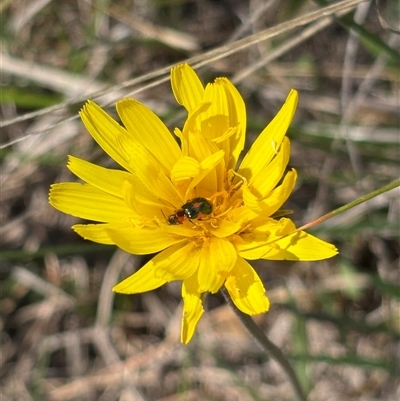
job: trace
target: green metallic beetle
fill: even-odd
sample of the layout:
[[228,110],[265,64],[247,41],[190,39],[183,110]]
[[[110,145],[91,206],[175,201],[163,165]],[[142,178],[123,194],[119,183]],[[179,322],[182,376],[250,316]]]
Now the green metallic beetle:
[[202,220],[203,217],[212,214],[212,204],[206,199],[201,197],[197,197],[191,200],[190,200],[184,204],[181,208],[177,210],[172,214],[167,217],[168,224],[173,225],[183,224],[186,217],[190,221],[194,219]]

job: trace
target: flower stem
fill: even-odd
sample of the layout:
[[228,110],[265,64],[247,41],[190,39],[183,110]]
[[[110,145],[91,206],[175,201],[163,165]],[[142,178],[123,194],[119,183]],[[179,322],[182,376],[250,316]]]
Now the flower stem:
[[226,289],[222,287],[221,291],[227,302],[231,307],[243,325],[268,355],[275,359],[287,375],[295,393],[299,401],[306,401],[307,398],[302,388],[295,372],[289,361],[278,347],[267,338],[267,337],[255,323],[250,316],[240,311],[232,301]]

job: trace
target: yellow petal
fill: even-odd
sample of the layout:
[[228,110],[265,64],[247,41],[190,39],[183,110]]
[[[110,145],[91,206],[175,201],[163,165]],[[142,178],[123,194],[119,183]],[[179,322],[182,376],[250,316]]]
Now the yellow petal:
[[219,220],[218,218],[218,223],[216,224],[216,228],[211,228],[211,231],[213,235],[219,238],[225,238],[230,236],[237,232],[242,228],[242,224],[237,222],[230,221],[222,218],[220,218]]
[[65,183],[52,184],[49,196],[49,201],[52,206],[61,211],[76,217],[101,222],[125,221],[129,218],[138,217],[133,210],[129,209],[123,200],[98,189],[88,184],[72,183]]
[[201,116],[211,105],[211,103],[200,103],[196,108],[189,113],[184,125],[182,132],[179,133],[179,130],[175,129],[175,133],[181,140],[182,154],[185,156],[192,156],[193,152],[191,146],[189,134],[196,134],[201,135]]
[[256,234],[261,233],[266,233],[271,236],[274,241],[292,233],[296,230],[295,225],[291,219],[284,217],[277,220],[270,217],[258,216],[257,218],[253,219],[251,223],[253,230]]
[[163,230],[167,233],[178,235],[178,236],[192,238],[197,237],[202,234],[202,230],[200,227],[196,226],[191,222],[187,220],[182,224],[174,225],[169,225],[165,219],[164,217],[164,224],[161,226]]
[[232,221],[245,225],[248,221],[252,220],[257,217],[258,214],[256,213],[246,206],[241,206],[241,207],[233,209],[229,214]]
[[199,263],[199,258],[200,252],[195,246],[193,242],[186,243],[181,242],[166,249],[157,256],[157,262],[155,274],[157,277],[161,277],[167,281],[180,280],[185,280],[193,275],[197,270]]
[[[248,260],[255,260],[259,259],[275,250],[279,251],[279,248],[273,244],[268,244],[268,237],[265,233],[264,235],[259,234],[259,235],[250,234],[247,236],[242,235],[235,237],[232,241],[241,257]],[[250,236],[252,238],[246,238]]]
[[171,174],[171,178],[174,182],[183,180],[195,177],[200,173],[201,169],[201,165],[196,159],[186,156],[184,156],[176,162],[172,169]]
[[229,123],[229,127],[238,127],[234,135],[230,137],[230,155],[229,161],[227,164],[227,169],[234,169],[240,154],[243,149],[245,141],[246,125],[246,111],[245,104],[241,95],[234,85],[226,78],[219,78],[215,81],[224,86],[226,93],[228,109]]
[[127,170],[129,170],[129,166],[128,162],[125,158],[125,154],[121,148],[118,145],[117,139],[121,136],[127,136],[127,131],[121,126],[99,106],[93,101],[89,100],[82,109],[79,114],[85,126],[91,135],[100,146],[110,157]]
[[238,309],[247,314],[251,315],[263,313],[269,310],[269,301],[265,293],[265,289],[262,282],[257,274],[250,264],[240,257],[238,257],[236,264],[230,276],[226,280],[225,285],[230,295],[232,300],[238,308]]
[[193,275],[194,271],[197,269],[197,265],[193,258],[188,257],[192,249],[190,244],[187,246],[182,246],[182,244],[177,244],[165,250],[157,255],[138,271],[114,287],[112,291],[129,294],[145,292],[157,288],[167,282],[186,279]]
[[68,167],[75,175],[98,189],[122,199],[122,187],[124,181],[134,179],[133,175],[124,171],[104,168],[73,156],[69,156],[68,163]]
[[134,147],[130,147],[130,143],[124,141],[124,138],[121,138],[121,145],[130,156],[129,164],[130,168],[146,188],[157,197],[173,204],[179,204],[182,200],[178,191],[152,154],[140,144],[136,144]]
[[127,98],[116,103],[117,111],[124,125],[134,141],[139,143],[149,151],[164,169],[164,171],[169,173],[172,167],[181,155],[180,149],[169,130],[156,114],[155,114],[148,108],[139,102],[135,100]]
[[213,143],[205,139],[202,133],[196,132],[189,132],[187,139],[189,147],[189,156],[194,158],[200,162],[201,162],[211,155],[219,151],[218,147]]
[[[234,136],[235,136],[238,130],[238,127],[228,127],[226,131],[222,133],[220,133],[220,136],[212,140],[213,142],[217,144],[221,144],[223,142],[229,142],[229,139]],[[228,145],[227,149],[229,150],[230,148]]]
[[203,100],[204,90],[202,83],[194,70],[187,64],[182,64],[175,67],[171,70],[171,83],[173,92],[177,102],[185,107],[189,113],[195,109]]
[[293,169],[287,173],[281,185],[274,189],[267,198],[259,203],[261,211],[260,213],[265,216],[270,216],[278,210],[288,198],[292,192],[296,183],[297,175],[296,171]]
[[[98,243],[109,245],[114,245],[113,241],[108,235],[106,230],[115,225],[107,223],[105,224],[77,224],[72,226],[72,229],[86,240],[89,240]],[[125,225],[128,223],[124,223]]]
[[[197,188],[197,192],[201,194],[202,196],[207,198],[210,197],[217,192],[218,182],[216,171],[214,168],[210,171],[204,171],[196,177]],[[201,163],[204,160],[213,155],[212,151],[209,146],[207,142],[201,135],[191,134],[189,136],[189,141],[191,150],[190,155],[193,158],[197,160]],[[192,183],[191,188],[194,187]],[[216,148],[215,151],[219,151]]]
[[185,239],[180,236],[165,232],[162,228],[156,226],[151,228],[143,227],[129,227],[118,229],[112,229],[114,228],[107,229],[107,233],[117,246],[129,253],[136,254],[146,254],[158,252],[172,245],[182,242]]
[[297,105],[298,97],[297,91],[292,88],[283,106],[274,118],[258,137],[247,154],[242,162],[238,171],[239,174],[247,178],[250,182],[253,178],[258,176],[265,167],[273,158],[279,148],[293,117]]
[[182,297],[184,302],[182,322],[181,337],[181,343],[187,344],[192,338],[198,323],[200,319],[204,312],[204,310],[198,283],[195,276],[192,277],[184,281],[182,287]]
[[143,186],[141,183],[129,181],[124,181],[122,188],[122,194],[126,204],[140,216],[146,216],[151,219],[155,218],[153,217],[163,218],[162,211],[166,204],[145,188]]
[[208,83],[205,89],[204,96],[204,103],[210,103],[210,107],[200,116],[201,124],[200,122],[202,136],[209,140],[217,139],[227,131],[229,127],[228,109],[227,100],[224,88],[222,85],[215,83]]
[[114,286],[112,290],[115,292],[126,294],[134,294],[141,293],[153,290],[160,287],[168,281],[162,277],[156,276],[156,267],[159,262],[164,260],[163,253],[159,253],[161,254],[157,255],[132,275],[125,279],[121,282]]
[[201,249],[200,262],[198,272],[199,291],[202,293],[207,291],[215,294],[221,287],[229,271],[231,271],[237,259],[237,253],[231,242],[225,239],[221,239],[216,237],[212,237],[207,241],[205,241]]
[[223,150],[219,150],[207,157],[201,161],[201,168],[206,171],[209,171],[217,166],[222,160],[224,156],[224,152]]
[[197,186],[197,192],[205,196],[207,194],[202,192],[204,188],[208,188],[208,184],[201,183],[207,176],[212,174],[218,180],[217,187],[219,188],[223,183],[222,177],[218,176],[217,170],[214,172],[213,170],[223,161],[224,155],[224,151],[220,150],[204,159],[200,164],[201,170],[197,176],[193,177],[193,179],[190,183],[188,187],[186,192],[187,196],[190,194],[193,189]]
[[259,259],[268,254],[269,255],[280,251],[279,246],[275,242],[285,236],[295,231],[294,223],[290,219],[282,218],[278,221],[271,218],[264,218],[263,216],[259,216],[252,220],[248,229],[247,232],[233,238],[233,242],[240,256],[246,259],[252,260]]
[[261,257],[269,260],[281,260],[304,261],[314,261],[326,259],[335,256],[338,252],[337,248],[333,245],[303,231],[300,231],[287,236],[274,242],[275,245],[279,247],[279,251],[274,249]]
[[249,185],[252,189],[252,192],[256,194],[260,198],[265,198],[276,186],[282,177],[284,173],[290,157],[290,143],[287,137],[284,137],[280,148],[277,155],[272,159],[272,161],[261,170],[258,175],[252,177],[252,181],[249,181]]
[[258,229],[253,229],[251,233],[244,234],[239,237],[235,237],[233,241],[239,255],[246,259],[257,259],[261,258],[271,260],[311,261],[324,259],[332,257],[338,253],[335,246],[309,234],[303,231],[296,232],[293,222],[287,218],[281,218],[278,222],[271,219],[267,219],[265,224],[257,225],[257,221],[251,223]]
[[251,191],[248,187],[247,182],[244,182],[242,188],[244,205],[250,210],[258,214],[262,211],[258,197],[254,194]]

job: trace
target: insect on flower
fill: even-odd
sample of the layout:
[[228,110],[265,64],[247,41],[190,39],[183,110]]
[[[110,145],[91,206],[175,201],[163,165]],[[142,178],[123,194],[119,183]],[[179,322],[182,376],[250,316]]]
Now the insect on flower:
[[173,225],[183,224],[185,217],[190,221],[194,219],[202,220],[203,217],[212,213],[212,206],[210,202],[206,199],[201,197],[197,197],[185,203],[181,208],[177,210],[172,214],[167,217],[168,224]]
[[[287,168],[290,156],[290,141],[286,134],[295,112],[298,100],[297,91],[293,89],[274,118],[262,131],[247,154],[241,157],[246,138],[246,105],[237,88],[225,77],[216,78],[211,84],[203,85],[193,68],[185,63],[171,69],[171,87],[177,102],[187,110],[187,116],[182,129],[174,128],[174,137],[158,116],[140,102],[129,98],[118,101],[116,107],[122,126],[93,101],[87,101],[80,113],[83,122],[95,140],[122,169],[107,169],[73,156],[69,157],[68,168],[85,183],[65,182],[52,184],[49,201],[55,208],[65,213],[94,222],[89,224],[74,224],[73,229],[84,238],[101,244],[114,245],[132,254],[157,254],[136,272],[113,287],[113,291],[124,294],[136,294],[154,290],[171,281],[181,281],[183,304],[181,340],[185,344],[190,341],[205,310],[203,302],[205,292],[215,294],[223,287],[227,290],[233,302],[244,314],[253,315],[268,312],[270,305],[263,282],[248,261],[259,259],[301,261],[323,260],[337,254],[336,247],[304,231],[296,229],[294,222],[288,218],[289,211],[282,208],[296,185],[297,171]],[[186,202],[171,214],[164,215],[166,224],[159,224],[160,213],[175,204],[183,195]],[[197,227],[193,231],[185,226],[185,220]]]

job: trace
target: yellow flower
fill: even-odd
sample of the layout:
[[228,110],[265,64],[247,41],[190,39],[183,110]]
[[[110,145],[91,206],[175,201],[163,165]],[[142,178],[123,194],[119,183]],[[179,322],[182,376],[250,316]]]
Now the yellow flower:
[[49,202],[58,210],[100,224],[77,224],[72,228],[85,239],[104,244],[114,244],[131,254],[146,254],[160,252],[137,272],[114,287],[115,292],[127,294],[140,293],[155,289],[170,281],[182,281],[183,312],[181,338],[183,343],[189,342],[204,311],[202,301],[205,292],[216,293],[224,285],[236,306],[245,313],[252,315],[266,312],[270,306],[262,281],[246,259],[291,260],[320,260],[334,256],[338,252],[334,246],[302,231],[295,231],[295,225],[279,211],[293,189],[296,181],[296,170],[286,171],[290,153],[290,143],[285,135],[296,108],[298,97],[296,90],[291,90],[283,106],[275,117],[259,136],[236,170],[238,160],[245,143],[246,113],[244,101],[237,90],[227,78],[218,78],[205,88],[190,65],[184,64],[172,69],[171,76],[172,89],[178,103],[186,108],[188,115],[182,130],[176,128],[173,136],[162,122],[150,109],[132,98],[118,101],[116,108],[124,126],[119,124],[94,102],[88,101],[80,113],[83,122],[94,139],[126,171],[103,168],[70,155],[68,168],[85,183],[61,183],[52,185]]

